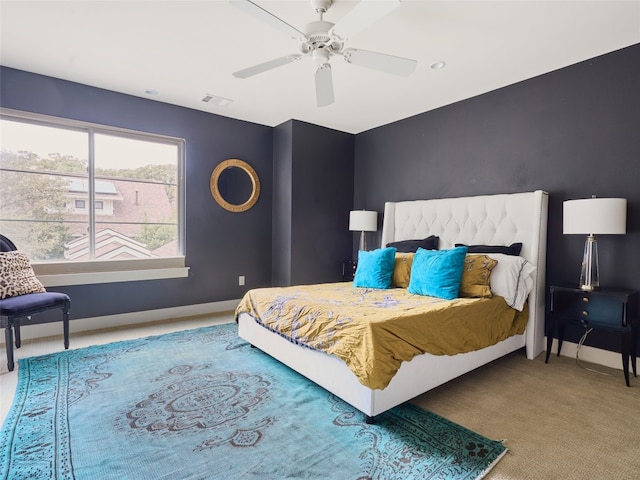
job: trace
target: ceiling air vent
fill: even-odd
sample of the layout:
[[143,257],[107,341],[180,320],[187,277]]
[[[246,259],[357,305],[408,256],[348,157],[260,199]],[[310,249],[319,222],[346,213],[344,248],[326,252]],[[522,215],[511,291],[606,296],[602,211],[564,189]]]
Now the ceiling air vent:
[[233,100],[226,98],[225,98],[210,94],[206,94],[202,99],[201,101],[205,103],[207,103],[221,107],[225,107],[229,105],[233,102]]

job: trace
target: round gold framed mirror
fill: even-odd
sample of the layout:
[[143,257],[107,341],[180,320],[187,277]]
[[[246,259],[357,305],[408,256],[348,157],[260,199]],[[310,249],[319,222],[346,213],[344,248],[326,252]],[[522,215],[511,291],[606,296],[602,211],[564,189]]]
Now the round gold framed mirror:
[[211,194],[219,205],[225,209],[232,212],[243,212],[248,210],[257,202],[260,192],[260,184],[258,176],[255,170],[247,163],[238,159],[226,159],[215,167],[210,178],[210,186]]

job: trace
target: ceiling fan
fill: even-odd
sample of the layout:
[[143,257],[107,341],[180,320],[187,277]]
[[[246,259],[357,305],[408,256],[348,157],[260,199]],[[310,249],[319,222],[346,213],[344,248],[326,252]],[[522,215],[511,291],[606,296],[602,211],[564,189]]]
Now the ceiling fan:
[[330,60],[331,56],[340,55],[348,63],[373,69],[400,76],[407,76],[414,72],[417,64],[416,60],[375,52],[351,48],[344,48],[344,43],[367,26],[391,12],[400,5],[400,0],[362,0],[336,24],[323,20],[323,16],[332,4],[333,0],[310,0],[311,6],[315,12],[319,14],[319,20],[308,23],[300,31],[250,0],[230,0],[232,4],[295,39],[298,43],[300,53],[283,56],[233,73],[234,77],[244,79],[299,60],[308,56],[312,58],[315,64],[315,81],[317,105],[321,107],[334,103],[334,94]]

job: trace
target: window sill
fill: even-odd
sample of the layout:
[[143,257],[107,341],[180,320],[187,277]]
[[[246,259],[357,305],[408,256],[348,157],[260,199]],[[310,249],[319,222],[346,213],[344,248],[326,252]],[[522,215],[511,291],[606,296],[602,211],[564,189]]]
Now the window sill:
[[102,260],[79,262],[54,262],[32,263],[35,275],[45,287],[95,284],[138,281],[188,277],[190,268],[185,265],[185,256],[177,256],[148,259]]
[[45,288],[46,287],[97,284],[108,283],[138,281],[188,277],[189,271],[189,267],[176,267],[174,268],[158,268],[142,270],[110,271],[94,272],[72,273],[38,275],[38,278]]

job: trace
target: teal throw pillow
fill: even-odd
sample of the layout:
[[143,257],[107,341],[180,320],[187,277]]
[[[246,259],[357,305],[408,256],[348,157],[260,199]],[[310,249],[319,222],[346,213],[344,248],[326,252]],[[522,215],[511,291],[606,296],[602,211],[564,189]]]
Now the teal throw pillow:
[[414,257],[408,289],[408,293],[437,297],[449,300],[458,298],[467,249],[464,245],[453,249],[443,250],[428,250],[419,248]]
[[390,288],[395,262],[395,256],[397,249],[392,247],[380,249],[372,251],[358,251],[358,261],[353,286],[358,287],[384,289]]

